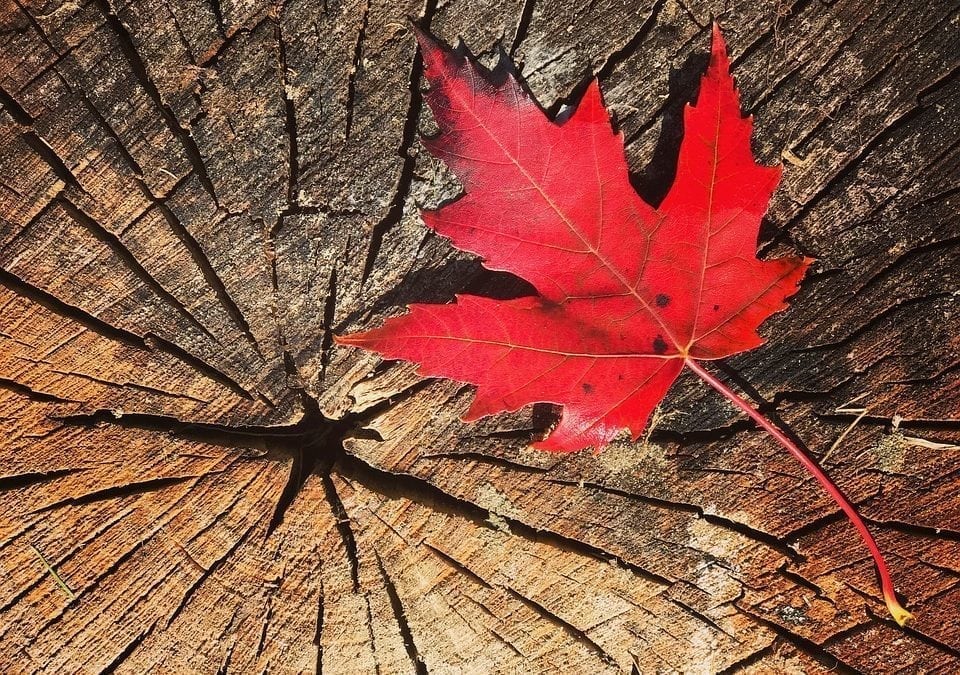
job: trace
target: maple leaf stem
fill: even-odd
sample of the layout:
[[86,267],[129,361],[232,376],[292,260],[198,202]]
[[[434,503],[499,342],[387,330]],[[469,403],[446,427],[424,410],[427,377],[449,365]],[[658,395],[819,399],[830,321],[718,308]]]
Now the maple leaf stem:
[[702,367],[694,360],[687,358],[684,364],[709,385],[724,396],[738,408],[744,412],[780,443],[813,475],[839,506],[857,530],[873,559],[880,578],[883,597],[888,610],[896,622],[901,626],[914,617],[898,601],[888,567],[876,542],[854,506],[821,467],[805,452],[753,406],[724,383]]

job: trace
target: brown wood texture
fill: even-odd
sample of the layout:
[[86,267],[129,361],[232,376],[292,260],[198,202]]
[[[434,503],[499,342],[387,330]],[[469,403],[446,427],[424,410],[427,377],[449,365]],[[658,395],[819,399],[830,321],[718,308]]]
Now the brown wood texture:
[[[657,672],[959,672],[960,662],[960,19],[957,2],[630,0],[278,0],[0,0],[0,669],[4,672],[377,672],[382,673]],[[819,260],[790,309],[765,324],[768,346],[730,360],[722,373],[807,444],[870,521],[917,621],[900,630],[884,612],[870,558],[833,503],[788,455],[696,380],[682,378],[641,442],[619,441],[603,454],[547,455],[526,448],[555,412],[542,406],[464,426],[458,419],[472,392],[451,382],[418,380],[411,367],[332,345],[332,334],[374,325],[412,301],[446,301],[456,292],[515,294],[524,288],[427,232],[417,210],[458,194],[456,181],[418,145],[417,131],[431,127],[407,16],[418,17],[444,40],[462,37],[489,64],[499,43],[514,56],[535,96],[552,112],[576,96],[588,72],[597,73],[625,138],[638,189],[651,201],[662,197],[675,169],[682,105],[694,97],[708,49],[711,16],[722,18],[746,108],[756,117],[755,150],[765,162],[785,161],[785,174],[761,233],[764,255],[796,249]]]

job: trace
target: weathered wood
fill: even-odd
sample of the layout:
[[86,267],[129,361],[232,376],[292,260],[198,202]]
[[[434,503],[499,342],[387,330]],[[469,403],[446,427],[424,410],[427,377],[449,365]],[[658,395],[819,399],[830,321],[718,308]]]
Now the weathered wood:
[[[960,240],[960,12],[956,3],[785,0],[777,3],[509,0],[495,2],[243,0],[6,0],[0,7],[0,505],[0,666],[15,672],[528,672],[953,672],[960,669],[960,454],[960,276],[956,258]],[[418,17],[449,42],[460,36],[489,64],[497,41],[517,60],[533,93],[551,112],[575,98],[588,72],[597,73],[624,135],[637,187],[650,201],[661,199],[674,171],[682,105],[695,96],[713,15],[723,20],[745,106],[756,119],[755,150],[765,162],[785,161],[785,174],[761,233],[765,254],[798,249],[819,260],[790,310],[765,324],[769,345],[730,360],[727,373],[817,454],[875,529],[917,622],[902,631],[885,615],[870,561],[836,508],[794,461],[696,381],[683,378],[642,441],[620,440],[601,455],[546,456],[526,447],[553,419],[548,406],[462,425],[470,388],[416,378],[412,368],[332,345],[332,333],[374,325],[412,301],[443,302],[458,292],[504,295],[525,292],[522,282],[491,273],[423,228],[417,209],[457,195],[458,185],[417,143],[417,129],[431,129],[407,16]]]

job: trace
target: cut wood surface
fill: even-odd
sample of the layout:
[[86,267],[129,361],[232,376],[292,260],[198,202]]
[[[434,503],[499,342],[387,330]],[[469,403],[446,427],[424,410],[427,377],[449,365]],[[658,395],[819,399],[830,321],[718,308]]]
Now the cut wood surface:
[[[0,668],[5,672],[643,672],[959,672],[960,656],[960,8],[956,2],[586,0],[397,1],[219,0],[1,0],[0,21]],[[818,259],[789,310],[764,324],[769,344],[721,365],[724,375],[811,449],[859,508],[878,537],[915,621],[901,630],[885,612],[870,558],[838,508],[792,458],[698,381],[684,376],[639,442],[620,439],[602,454],[548,455],[527,448],[556,418],[548,405],[463,425],[472,390],[449,382],[418,379],[412,367],[333,345],[332,335],[372,327],[412,302],[444,302],[460,291],[504,297],[528,292],[522,281],[489,272],[422,226],[417,210],[457,195],[458,183],[416,140],[431,127],[409,15],[450,43],[462,36],[486,64],[496,60],[498,42],[517,62],[533,94],[552,113],[576,98],[594,72],[625,136],[636,187],[656,204],[672,180],[684,103],[694,98],[708,54],[710,18],[721,18],[745,106],[755,117],[754,151],[786,169],[760,236],[764,256],[795,251]]]

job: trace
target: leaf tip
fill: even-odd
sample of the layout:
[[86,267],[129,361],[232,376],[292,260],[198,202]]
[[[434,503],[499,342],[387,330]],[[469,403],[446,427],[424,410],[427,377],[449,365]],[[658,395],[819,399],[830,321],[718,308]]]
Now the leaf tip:
[[719,23],[714,19],[712,26],[711,56],[710,61],[709,68],[719,70],[725,74],[729,73],[729,61],[727,49]]
[[420,26],[413,19],[409,19],[412,31],[418,43],[421,55],[428,77],[440,73],[444,71],[444,63],[451,51],[425,28]]
[[537,451],[558,454],[570,453],[576,451],[567,449],[563,444],[555,441],[548,435],[545,439],[535,441],[529,444],[530,448]]
[[800,260],[798,266],[797,286],[799,287],[803,279],[812,265],[817,262],[817,259],[809,256],[803,256]]
[[435,45],[436,43],[434,39],[429,34],[426,29],[420,26],[415,18],[408,15],[407,20],[414,35],[422,49],[426,45]]
[[591,80],[577,105],[576,109],[571,118],[575,118],[579,121],[587,123],[605,123],[609,124],[610,119],[608,111],[604,105],[598,78],[594,77]]

